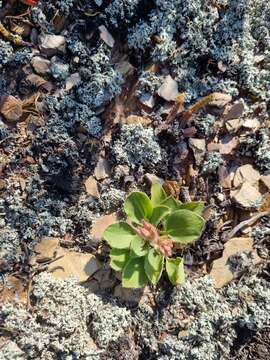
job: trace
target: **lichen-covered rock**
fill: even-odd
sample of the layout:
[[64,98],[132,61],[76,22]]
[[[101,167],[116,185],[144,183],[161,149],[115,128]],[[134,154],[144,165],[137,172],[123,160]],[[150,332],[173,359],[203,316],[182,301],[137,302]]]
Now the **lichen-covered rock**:
[[35,311],[32,315],[22,306],[18,304],[7,304],[2,307],[0,313],[0,318],[7,328],[16,330],[16,337],[15,342],[21,350],[25,352],[30,359],[45,359],[52,353],[60,359],[67,359],[69,355],[76,359],[88,358],[99,359],[99,355],[102,351],[111,341],[115,341],[125,333],[129,327],[131,322],[131,316],[129,310],[115,305],[112,299],[103,300],[96,295],[89,293],[88,290],[77,284],[75,280],[71,279],[67,280],[61,280],[53,278],[49,273],[42,273],[35,278],[35,282],[33,293],[36,299]]
[[123,125],[121,128],[119,138],[115,140],[112,146],[112,152],[118,164],[128,164],[131,168],[135,168],[137,166],[142,165],[145,169],[153,167],[158,164],[161,160],[161,149],[155,138],[153,130],[150,128],[144,128],[141,124],[135,125]]
[[219,152],[214,152],[208,152],[207,153],[202,166],[202,172],[206,174],[215,174],[220,165],[222,165],[224,162]]

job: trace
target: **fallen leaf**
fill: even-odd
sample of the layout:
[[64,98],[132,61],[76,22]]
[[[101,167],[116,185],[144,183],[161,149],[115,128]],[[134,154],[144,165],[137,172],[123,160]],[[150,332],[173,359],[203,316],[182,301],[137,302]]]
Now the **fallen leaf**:
[[242,122],[241,119],[234,119],[226,121],[225,125],[228,132],[237,132],[240,128],[242,126]]
[[151,119],[145,117],[134,115],[129,115],[127,118],[122,121],[123,123],[128,124],[136,124],[149,125],[151,123]]
[[195,159],[196,165],[200,165],[202,162],[203,161],[206,150],[206,143],[205,139],[191,138],[189,140],[189,144],[193,152],[194,157]]
[[93,176],[90,176],[85,182],[85,186],[87,194],[90,195],[95,198],[99,199],[100,197],[99,191],[98,189],[97,182]]
[[222,138],[220,143],[209,143],[207,146],[208,151],[219,151],[221,155],[222,154],[226,155],[231,154],[233,150],[237,147],[239,143],[239,139],[237,137],[227,136],[227,137]]
[[14,276],[10,275],[5,279],[5,283],[3,288],[1,288],[0,295],[0,304],[2,304],[6,302],[12,303],[17,302],[26,303],[27,299],[27,295],[26,288],[24,284],[22,279],[17,278]]
[[223,93],[216,92],[212,94],[213,96],[212,100],[209,103],[210,106],[213,106],[221,108],[228,104],[232,99],[232,96],[228,94],[224,93]]
[[230,195],[235,204],[241,208],[246,209],[255,209],[260,207],[261,205],[263,200],[262,196],[258,190],[248,182],[246,181],[241,185],[240,189],[236,190],[232,190]]
[[229,190],[232,186],[232,177],[230,172],[227,167],[226,167],[222,165],[222,166],[219,167],[218,171],[219,181],[220,185],[224,188],[229,188]]
[[[212,270],[211,270],[209,275],[214,281],[214,285],[216,288],[220,288],[227,284],[233,280],[234,276],[229,267],[228,261],[229,257],[238,253],[245,252],[253,252],[253,242],[251,238],[247,237],[248,238],[232,238],[224,245],[224,249],[222,257],[218,259],[213,262]],[[255,257],[256,260],[253,262],[257,263],[259,259]]]
[[107,160],[101,157],[100,157],[94,171],[94,175],[97,180],[101,180],[106,178],[109,177],[110,171],[109,164]]
[[100,30],[100,37],[109,47],[113,48],[115,41],[113,37],[104,25],[100,25],[98,29]]
[[233,183],[234,187],[237,187],[247,181],[248,182],[252,185],[258,184],[257,183],[260,177],[260,173],[250,164],[245,164],[247,165],[243,165],[238,168],[237,169],[234,176]]
[[240,101],[231,106],[227,109],[225,110],[224,117],[224,121],[228,121],[228,120],[240,118],[243,114],[245,108],[243,103],[244,102]]
[[178,94],[178,86],[176,81],[169,75],[167,75],[163,83],[159,88],[157,92],[158,92],[158,95],[167,101],[174,101],[176,98]]
[[34,258],[38,261],[40,261],[43,259],[53,259],[56,255],[57,250],[59,250],[59,244],[60,240],[59,238],[51,237],[44,237],[35,247],[34,249],[37,254]]
[[115,212],[108,215],[101,216],[101,217],[96,219],[91,229],[90,234],[92,238],[95,243],[99,243],[102,239],[103,238],[103,234],[106,228],[117,221],[117,216]]
[[31,74],[27,76],[25,80],[28,84],[38,89],[40,88],[45,90],[48,92],[50,92],[52,89],[53,88],[52,83],[44,79],[40,76],[35,74]]
[[85,281],[98,270],[102,267],[97,260],[94,255],[86,253],[79,253],[74,251],[70,251],[61,248],[58,252],[57,256],[63,256],[63,257],[53,262],[48,265],[48,270],[53,273],[51,274],[56,278],[62,279],[66,279],[70,277],[76,277],[80,282]]
[[163,187],[165,191],[168,196],[172,195],[174,198],[178,198],[180,193],[181,187],[181,183],[177,181],[173,181],[167,180],[163,183]]
[[5,117],[6,120],[11,122],[15,122],[19,121],[23,113],[22,102],[20,99],[18,99],[11,95],[6,95],[8,96],[4,96],[1,98],[0,109],[1,114]]
[[194,136],[197,132],[197,131],[196,127],[189,127],[182,130],[183,137],[190,138]]

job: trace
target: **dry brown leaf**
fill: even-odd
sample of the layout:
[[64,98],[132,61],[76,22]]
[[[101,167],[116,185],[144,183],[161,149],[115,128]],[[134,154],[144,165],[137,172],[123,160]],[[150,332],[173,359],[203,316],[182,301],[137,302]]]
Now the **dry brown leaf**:
[[35,74],[31,74],[27,76],[25,80],[26,80],[27,84],[28,83],[32,86],[38,89],[40,88],[47,91],[48,92],[50,92],[52,89],[53,88],[52,83],[44,79],[40,76]]
[[232,177],[230,172],[227,167],[223,166],[220,166],[218,170],[219,181],[220,185],[224,188],[228,188],[230,189],[232,185]]
[[6,302],[15,302],[20,301],[18,302],[26,303],[27,299],[27,294],[26,289],[23,283],[23,280],[11,275],[6,278],[4,287],[2,291],[0,293],[0,304],[2,304]]
[[1,114],[5,117],[6,120],[11,122],[15,122],[19,121],[21,117],[23,112],[22,105],[22,101],[10,95],[6,95],[8,96],[3,96],[1,99],[0,110]]
[[117,216],[115,212],[108,215],[102,216],[101,217],[96,219],[91,229],[90,234],[93,240],[97,243],[101,241],[105,230],[108,226],[116,222],[117,220]]
[[101,265],[97,260],[94,255],[86,253],[80,253],[72,251],[69,251],[65,249],[61,249],[57,252],[57,256],[64,256],[48,265],[48,270],[53,273],[51,274],[56,278],[62,279],[66,279],[70,277],[76,277],[80,282],[85,281],[98,270],[100,269]]
[[225,125],[228,132],[233,133],[238,131],[242,125],[242,120],[240,119],[234,119],[226,121]]
[[227,108],[226,108],[224,116],[224,121],[227,121],[232,119],[236,119],[241,117],[243,113],[245,108],[244,109],[244,104],[240,101],[238,102]]
[[49,237],[44,237],[35,247],[34,249],[37,254],[35,258],[37,261],[41,261],[43,259],[51,259],[55,257],[58,250],[59,250],[59,246],[60,240],[59,238]]
[[[213,279],[215,288],[220,288],[227,284],[232,280],[233,280],[234,276],[229,267],[228,261],[229,257],[238,253],[245,252],[253,252],[253,242],[251,238],[247,237],[248,238],[232,238],[225,244],[223,253],[222,257],[214,261],[212,269],[209,275]],[[254,262],[255,264],[260,261],[258,257],[254,251]]]
[[257,184],[260,177],[260,173],[250,164],[246,164],[239,167],[237,169],[234,176],[233,183],[234,187],[237,187],[247,181],[248,182],[252,185],[253,185]]
[[151,119],[145,117],[134,115],[129,115],[127,118],[122,121],[123,123],[128,124],[136,124],[149,125],[151,123]]
[[176,181],[171,181],[167,180],[163,183],[163,187],[165,191],[168,196],[172,195],[173,197],[178,198],[180,193],[181,188],[181,184],[180,183]]
[[90,195],[95,198],[100,198],[99,190],[98,189],[97,182],[93,176],[90,176],[85,182],[85,186],[87,194]]
[[100,25],[98,29],[100,30],[100,37],[109,47],[113,48],[115,41],[113,37],[104,25]]
[[205,139],[191,138],[189,140],[189,144],[193,152],[194,157],[195,159],[196,165],[200,165],[202,162],[203,161],[206,150],[206,143]]
[[212,99],[209,103],[210,106],[215,106],[221,108],[228,104],[232,99],[232,96],[228,94],[216,92],[212,94]]
[[235,137],[226,137],[220,140],[222,141],[219,143],[209,143],[207,146],[208,151],[219,151],[221,155],[222,154],[226,155],[231,154],[233,150],[237,147],[239,143],[239,139]]

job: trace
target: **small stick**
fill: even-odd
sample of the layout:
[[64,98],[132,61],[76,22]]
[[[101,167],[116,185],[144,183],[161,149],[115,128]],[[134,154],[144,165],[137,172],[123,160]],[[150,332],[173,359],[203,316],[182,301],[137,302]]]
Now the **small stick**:
[[228,240],[234,236],[237,232],[243,228],[243,227],[248,226],[255,222],[262,217],[269,215],[270,215],[270,212],[266,211],[265,212],[259,213],[246,220],[243,221],[233,228],[229,233],[226,238],[226,240]]

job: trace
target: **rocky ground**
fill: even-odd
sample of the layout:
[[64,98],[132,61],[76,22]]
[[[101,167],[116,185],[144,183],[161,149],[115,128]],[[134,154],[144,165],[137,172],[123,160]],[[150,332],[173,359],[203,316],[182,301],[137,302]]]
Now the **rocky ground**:
[[[270,348],[269,335],[270,164],[270,122],[269,111],[270,89],[270,5],[262,0],[170,0],[80,0],[18,1],[8,0],[0,2],[0,265],[1,276],[0,301],[0,359],[139,359],[186,359],[267,359]],[[122,204],[127,194],[136,188],[148,192],[153,181],[159,181],[167,192],[183,201],[200,200],[205,202],[204,217],[207,223],[201,238],[184,249],[187,280],[183,286],[172,287],[164,275],[158,285],[134,291],[121,288],[121,276],[108,268],[108,248],[102,238],[103,229],[123,215]]]

